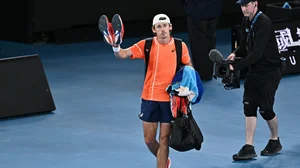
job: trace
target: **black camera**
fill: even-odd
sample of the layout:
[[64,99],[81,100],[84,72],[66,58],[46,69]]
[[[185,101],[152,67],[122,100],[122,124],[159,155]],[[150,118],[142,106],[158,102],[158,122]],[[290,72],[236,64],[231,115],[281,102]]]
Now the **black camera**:
[[221,64],[219,63],[215,63],[215,72],[214,77],[217,78],[217,77],[222,78],[222,83],[224,84],[224,88],[228,90],[235,89],[241,88],[240,87],[240,71],[238,70],[239,71],[234,70],[230,70],[230,64],[234,64],[241,60],[241,58],[237,57],[236,57],[234,61],[230,62],[223,61],[225,62]]
[[216,49],[212,49],[209,53],[209,56],[211,60],[215,63],[215,67],[214,72],[215,72],[214,76],[215,80],[217,77],[222,78],[222,83],[224,84],[224,88],[228,90],[232,89],[236,89],[240,88],[240,71],[232,70],[230,70],[230,64],[233,65],[239,62],[242,58],[238,57],[234,57],[236,58],[233,60],[222,59],[224,58],[222,54],[217,50]]

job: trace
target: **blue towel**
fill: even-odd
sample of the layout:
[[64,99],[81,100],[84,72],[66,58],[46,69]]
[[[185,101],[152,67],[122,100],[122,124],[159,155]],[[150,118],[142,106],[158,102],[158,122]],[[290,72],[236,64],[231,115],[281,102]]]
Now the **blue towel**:
[[171,94],[169,95],[187,96],[189,100],[192,104],[196,104],[200,102],[201,99],[204,92],[203,86],[199,75],[197,71],[195,71],[193,67],[187,66],[185,66],[179,70],[175,75],[172,81],[172,83],[167,89],[167,91]]

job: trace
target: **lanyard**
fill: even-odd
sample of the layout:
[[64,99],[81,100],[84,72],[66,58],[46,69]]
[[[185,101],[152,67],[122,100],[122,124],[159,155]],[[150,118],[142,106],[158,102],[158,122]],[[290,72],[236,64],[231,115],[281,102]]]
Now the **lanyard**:
[[[257,19],[262,13],[260,10],[255,16],[252,21],[250,27],[250,31],[247,27],[246,30],[247,34],[248,32],[247,40],[247,44],[245,45],[248,46],[248,42],[251,35],[252,33],[254,37],[254,34],[253,29],[254,23],[255,23]],[[247,48],[249,47],[247,47],[245,47]]]

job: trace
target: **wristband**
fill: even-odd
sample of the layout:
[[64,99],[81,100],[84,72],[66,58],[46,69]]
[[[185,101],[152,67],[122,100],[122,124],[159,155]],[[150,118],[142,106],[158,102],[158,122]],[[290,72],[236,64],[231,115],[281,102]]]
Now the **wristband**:
[[113,46],[112,48],[114,52],[119,52],[121,48],[119,47],[121,46],[115,47]]

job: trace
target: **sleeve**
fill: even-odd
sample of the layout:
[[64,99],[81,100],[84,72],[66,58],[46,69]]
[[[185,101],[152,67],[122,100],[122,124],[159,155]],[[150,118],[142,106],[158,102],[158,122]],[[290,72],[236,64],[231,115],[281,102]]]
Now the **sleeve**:
[[130,49],[132,53],[132,56],[129,58],[133,59],[137,59],[136,58],[140,59],[144,59],[145,57],[144,52],[145,40],[142,40],[138,42],[131,46]]
[[233,65],[235,70],[237,70],[245,68],[258,61],[263,55],[263,53],[266,47],[270,37],[271,26],[271,22],[266,21],[258,27],[256,32],[254,44],[253,49],[247,56],[238,63]]
[[246,43],[245,43],[246,41],[245,36],[243,32],[245,31],[245,19],[244,19],[241,24],[241,27],[239,32],[240,34],[240,43],[238,47],[232,52],[235,53],[236,57],[245,57],[246,55]]
[[182,57],[181,62],[184,64],[188,64],[190,61],[189,51],[187,46],[183,41],[182,44]]

